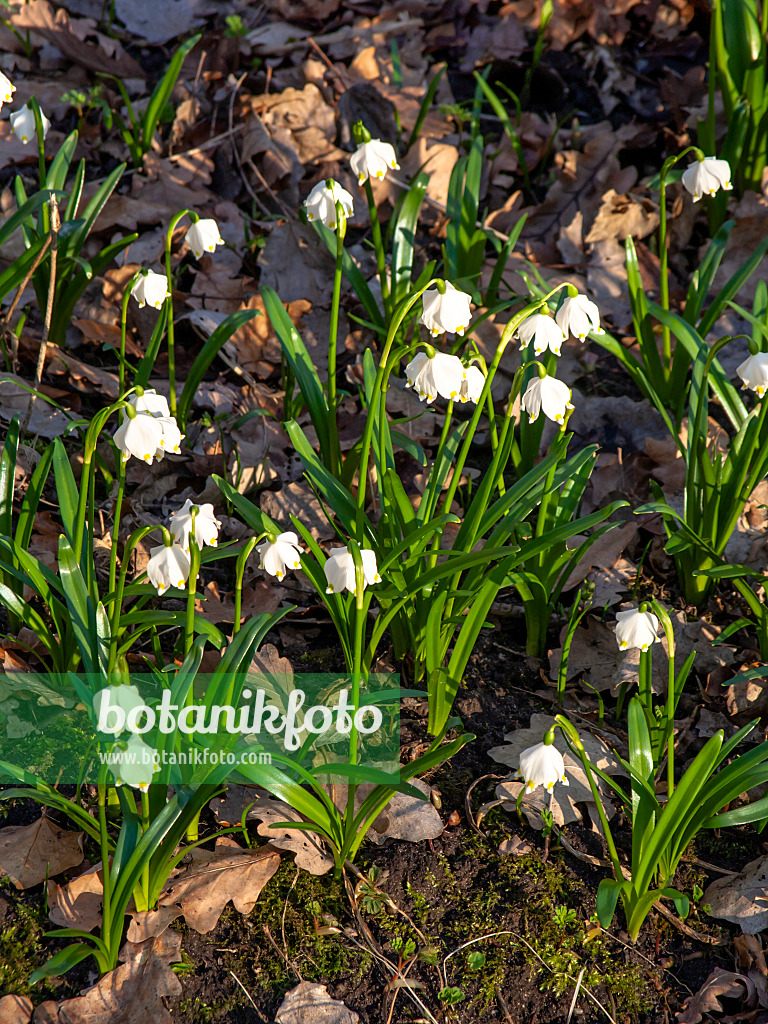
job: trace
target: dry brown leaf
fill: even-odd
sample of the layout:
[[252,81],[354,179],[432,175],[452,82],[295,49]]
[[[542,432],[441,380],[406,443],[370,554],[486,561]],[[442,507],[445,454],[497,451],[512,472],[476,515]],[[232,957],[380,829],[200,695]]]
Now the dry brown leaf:
[[682,1010],[676,1014],[677,1024],[699,1024],[705,1014],[715,1013],[720,1014],[725,1011],[721,999],[742,999],[747,1008],[755,1004],[755,985],[745,976],[715,968],[699,991],[686,1001]]
[[[592,568],[610,569],[636,534],[639,524],[635,521],[631,520],[625,524],[614,528],[604,533],[593,543],[574,568],[564,586],[566,591],[574,587],[585,579]],[[567,546],[572,549],[577,548],[584,539],[581,535],[570,539]]]
[[522,856],[528,853],[533,849],[531,845],[516,835],[508,839],[503,840],[498,847],[498,851],[500,855]]
[[[9,22],[17,29],[24,31],[31,30],[52,44],[67,58],[92,70],[124,78],[144,79],[145,74],[139,64],[127,54],[120,43],[115,39],[95,30],[95,19],[70,19],[66,11],[61,9],[55,10],[47,0],[33,0],[13,12]],[[93,36],[96,40],[95,44],[85,41]]]
[[115,399],[119,396],[119,380],[117,375],[96,367],[92,367],[61,349],[56,345],[49,342],[47,350],[47,355],[51,362],[47,369],[54,374],[65,374],[69,379],[85,380],[108,398]]
[[48,878],[79,865],[83,859],[82,843],[83,833],[67,831],[56,826],[44,815],[33,823],[25,826],[9,826],[0,830],[0,874],[8,876],[17,888],[24,889],[36,885]]
[[[438,838],[444,832],[444,826],[440,815],[429,799],[431,787],[420,779],[411,779],[408,783],[421,791],[427,799],[421,800],[403,793],[396,792],[389,803],[374,821],[366,836],[378,845],[382,845],[388,839],[404,840],[415,843]],[[373,789],[372,785],[366,784],[358,787],[355,797],[356,809]],[[343,792],[347,787],[339,787]]]
[[[33,406],[29,424],[29,432],[47,439],[58,437],[63,434],[71,420],[65,413],[57,410],[43,399],[37,398]],[[23,417],[29,405],[30,393],[22,384],[30,385],[21,378],[9,373],[3,373],[0,377],[0,418],[9,420],[19,413]]]
[[334,262],[325,246],[319,245],[316,233],[310,226],[299,222],[286,220],[273,227],[259,257],[261,273],[260,283],[275,289],[284,304],[303,299],[313,304],[318,302],[329,304],[333,285]]
[[100,876],[101,862],[62,886],[58,886],[52,879],[47,882],[47,895],[50,920],[61,927],[76,928],[90,932],[100,924],[103,895],[103,884]]
[[167,930],[163,935],[137,945],[126,943],[120,953],[122,964],[107,974],[82,996],[65,1000],[59,1004],[47,1002],[38,1007],[34,1017],[37,1024],[39,1014],[41,1024],[121,1024],[173,1024],[163,999],[179,997],[183,987],[169,964],[181,960],[181,934]]
[[114,0],[114,13],[132,35],[143,38],[152,43],[163,43],[178,37],[188,38],[197,22],[194,16],[194,10],[198,5],[192,0],[163,0],[161,18],[158,14],[157,0]]
[[240,913],[249,914],[263,888],[279,867],[280,857],[278,853],[266,846],[254,851],[218,845],[214,852],[198,849],[192,852],[192,863],[168,882],[159,899],[159,907],[180,906],[187,925],[203,935],[214,928],[226,904],[231,900]]
[[639,197],[629,193],[618,195],[612,187],[604,195],[596,218],[584,240],[588,243],[617,239],[622,241],[628,236],[635,238],[644,238],[657,228],[659,221],[659,214],[656,206],[649,197]]
[[271,93],[254,97],[253,102],[270,137],[293,152],[301,165],[310,165],[318,162],[346,158],[347,154],[335,146],[336,124],[333,108],[326,102],[320,89],[314,83],[307,83],[303,89],[287,88],[278,93]]
[[12,995],[5,995],[0,1000],[0,1024],[28,1024],[31,1018],[33,1007],[32,1001],[27,997]]
[[346,1007],[343,1002],[332,999],[328,994],[326,986],[310,982],[302,982],[287,993],[276,1014],[275,1024],[358,1024],[360,1017]]
[[270,845],[279,849],[294,853],[297,866],[315,875],[322,875],[333,867],[333,858],[326,853],[321,839],[314,833],[297,829],[284,829],[269,827],[286,821],[297,822],[302,820],[301,815],[292,808],[282,802],[271,797],[263,797],[248,811],[248,818],[259,820],[258,833],[268,839]]
[[710,904],[712,916],[739,925],[745,934],[756,935],[768,926],[768,857],[762,856],[747,864],[741,872],[734,876],[724,876],[709,885],[704,894],[703,901]]
[[[254,614],[265,613],[270,614],[278,608],[283,597],[283,592],[281,587],[263,579],[251,583],[248,587],[244,588],[241,609],[241,623]],[[233,591],[221,597],[217,581],[210,581],[204,588],[205,600],[195,599],[195,610],[211,623],[234,623],[235,609]]]
[[335,530],[324,513],[320,504],[308,484],[303,481],[297,481],[284,486],[278,492],[268,491],[261,496],[261,507],[265,514],[278,522],[290,523],[289,515],[292,513],[310,532],[315,540],[327,540],[336,536]]
[[622,330],[628,327],[631,322],[624,248],[614,239],[610,238],[596,242],[592,245],[587,272],[587,287],[594,301],[598,304],[602,317],[609,321],[615,330]]
[[[587,32],[600,44],[620,44],[631,27],[625,14],[641,0],[554,0],[551,18],[547,27],[545,38],[554,50],[561,50]],[[506,6],[523,22],[526,28],[538,28],[544,0],[519,0]]]

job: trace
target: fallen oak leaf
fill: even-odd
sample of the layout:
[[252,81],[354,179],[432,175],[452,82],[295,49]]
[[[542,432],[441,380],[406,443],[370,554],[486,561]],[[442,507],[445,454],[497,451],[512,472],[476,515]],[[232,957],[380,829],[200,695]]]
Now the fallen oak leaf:
[[0,874],[7,875],[18,889],[24,889],[38,884],[49,877],[77,866],[83,861],[83,833],[67,831],[56,826],[44,815],[28,826],[10,826],[0,830]]
[[0,998],[0,1024],[28,1024],[31,1018],[33,1007],[32,1001],[27,997],[9,994]]
[[334,863],[333,858],[326,853],[321,839],[316,833],[294,828],[279,828],[281,822],[300,822],[304,820],[298,812],[282,802],[271,797],[261,797],[249,811],[247,817],[261,821],[257,828],[258,834],[268,839],[270,846],[295,854],[296,865],[314,875],[322,875],[332,868]]
[[302,982],[287,993],[278,1010],[275,1019],[276,1024],[358,1024],[360,1019],[358,1015],[347,1008],[343,1002],[331,998],[328,994],[326,986],[310,982]]
[[711,916],[739,925],[746,935],[756,935],[768,926],[768,856],[762,856],[748,863],[740,873],[718,879],[709,885],[702,898],[704,903],[709,903]]
[[756,992],[754,984],[745,976],[717,968],[709,975],[700,990],[687,1001],[682,1010],[676,1014],[677,1024],[699,1024],[705,1013],[724,1013],[724,1008],[720,1000],[725,998],[734,999],[741,999],[746,1003],[748,1008],[754,1005]]
[[59,886],[55,881],[49,880],[47,884],[48,916],[53,923],[65,928],[76,928],[86,931],[91,931],[101,923],[102,916],[101,912],[103,897],[103,882],[100,874],[101,866],[100,862],[63,886]]

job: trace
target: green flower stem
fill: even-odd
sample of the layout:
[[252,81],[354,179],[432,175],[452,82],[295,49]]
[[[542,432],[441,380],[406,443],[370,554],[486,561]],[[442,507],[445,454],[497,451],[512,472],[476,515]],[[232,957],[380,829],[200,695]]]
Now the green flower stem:
[[427,497],[427,506],[429,519],[433,510],[436,499],[437,475],[436,470],[440,463],[447,440],[449,435],[454,405],[453,400],[449,400],[446,409],[444,423],[436,455],[433,463],[433,467],[430,473]]
[[372,187],[368,178],[364,184],[371,225],[372,238],[374,245],[377,269],[380,282],[382,297],[386,320],[391,314],[391,306],[386,264],[386,257],[376,203],[374,199]]
[[[189,537],[190,553],[190,573],[187,585],[187,596],[184,643],[182,659],[186,658],[192,646],[194,639],[194,625],[195,603],[197,587],[197,580],[201,561],[199,548],[196,541],[195,532],[195,506],[192,506],[192,524]],[[188,703],[192,703],[193,698],[191,688],[188,697]]]
[[247,561],[250,555],[257,543],[259,538],[255,537],[251,537],[245,544],[238,556],[236,564],[236,573],[234,603],[233,639],[237,634],[241,625],[242,594],[244,573]]
[[[145,904],[144,909],[148,911],[151,909],[150,898],[150,867],[148,859],[142,869],[142,878],[141,882],[142,896]],[[151,822],[150,818],[149,795],[148,791],[141,790],[141,830],[143,835],[147,830]]]
[[125,355],[127,324],[127,312],[131,291],[141,276],[141,271],[137,271],[131,278],[126,287],[123,294],[121,312],[121,336],[119,360],[119,396],[122,397],[125,389]]
[[106,816],[107,790],[106,778],[108,769],[104,764],[100,769],[97,785],[97,797],[100,832],[100,843],[102,863],[103,889],[102,912],[102,936],[109,936],[111,929],[111,908],[112,882],[109,855],[109,846]]
[[624,880],[621,864],[599,791],[593,776],[590,763],[583,744],[578,733],[569,720],[558,714],[555,718],[555,722],[574,747],[585,771],[594,802],[597,808],[613,867],[615,879],[620,882]]
[[649,727],[654,724],[653,709],[652,684],[652,646],[647,651],[641,651],[639,660],[638,677],[638,689],[641,702],[646,711],[649,721]]
[[[660,196],[659,207],[660,222],[659,227],[660,290],[660,305],[664,310],[669,311],[669,292],[668,269],[666,194],[666,179],[671,168],[684,156],[691,152],[695,152],[700,160],[703,156],[697,147],[690,146],[678,154],[670,157],[665,161],[660,172],[659,181]],[[671,332],[668,326],[662,324],[663,356],[663,366],[665,371],[669,370],[671,363]]]
[[[350,733],[348,763],[356,766],[358,759],[358,732],[353,718],[359,708],[362,673],[363,651],[367,604],[365,597],[365,580],[360,549],[355,541],[351,541],[349,546],[355,564],[355,612],[352,687],[352,726]],[[355,800],[357,785],[350,780],[348,784],[347,801],[344,817],[345,832],[355,816]]]
[[165,255],[165,263],[168,293],[166,301],[167,307],[167,332],[168,368],[170,391],[169,403],[171,415],[175,418],[177,409],[176,393],[175,350],[173,301],[172,293],[173,289],[173,280],[171,268],[171,251],[173,231],[183,217],[190,214],[189,209],[184,209],[175,215],[171,220],[166,234]]
[[[47,179],[45,153],[44,134],[42,118],[42,113],[37,99],[34,96],[29,99],[29,107],[32,111],[35,123],[36,138],[38,149],[39,176],[40,188],[41,190],[45,188]],[[49,227],[48,215],[45,205],[43,207],[43,227],[44,233],[48,233]]]
[[124,547],[120,574],[113,594],[111,616],[111,642],[108,675],[114,671],[117,659],[120,635],[120,623],[123,595],[127,579],[128,568],[130,564],[132,554],[134,549],[142,539],[156,528],[149,525],[133,532],[127,540]]
[[329,431],[331,462],[330,471],[334,476],[338,476],[339,468],[339,448],[337,414],[337,351],[340,299],[343,268],[344,240],[347,222],[341,203],[336,201],[337,224],[336,229],[336,255],[332,301],[330,317],[328,358],[328,376],[327,393],[329,413]]
[[124,496],[126,473],[122,453],[116,451],[116,472],[118,488],[114,506],[112,535],[110,557],[109,592],[114,594],[116,583],[117,552],[122,505]]
[[123,400],[119,401],[102,410],[95,416],[87,430],[84,443],[83,462],[75,523],[73,550],[78,561],[81,559],[83,538],[90,488],[89,482],[93,467],[93,461],[99,436],[110,416],[116,411],[129,404]]
[[[651,607],[653,611],[659,618],[664,630],[668,645],[668,671],[666,721],[666,736],[662,738],[662,742],[667,748],[667,776],[668,782],[667,799],[671,798],[675,787],[674,765],[675,759],[675,747],[674,726],[676,681],[675,676],[675,643],[673,626],[668,614],[656,601],[651,601]],[[645,653],[652,657],[652,647]],[[641,659],[645,656],[641,653]]]

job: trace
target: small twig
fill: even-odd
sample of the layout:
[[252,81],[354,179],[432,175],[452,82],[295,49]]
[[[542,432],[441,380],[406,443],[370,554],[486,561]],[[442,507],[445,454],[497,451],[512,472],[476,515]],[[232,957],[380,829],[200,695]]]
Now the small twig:
[[284,960],[286,964],[296,976],[300,982],[305,981],[294,964],[289,959],[284,951],[279,947],[271,933],[269,926],[265,924],[263,928],[264,933],[271,944],[280,957]]
[[[58,242],[58,234],[61,224],[59,211],[56,197],[52,194],[49,201],[50,231],[49,235],[51,252],[49,286],[45,318],[34,381],[34,390],[38,389],[41,381],[44,368],[52,317],[55,293],[57,264]],[[31,416],[33,407],[37,396],[32,393],[20,431],[22,435],[26,432]]]
[[576,985],[570,1005],[568,1015],[566,1020],[566,1024],[570,1024],[577,1003],[578,997],[586,967],[582,967],[577,979]]
[[260,1019],[264,1024],[268,1024],[268,1019],[258,1008],[250,994],[234,972],[230,970],[230,974],[245,994]]
[[2,331],[5,337],[10,335],[11,341],[11,370],[16,374],[18,367],[18,338],[15,332],[10,327],[10,322],[23,293],[31,278],[51,244],[51,238],[50,233],[43,246],[35,258],[25,277],[19,286],[12,302],[3,319],[2,326]]
[[488,779],[492,779],[497,780],[505,777],[497,774],[487,774],[475,779],[465,794],[465,813],[467,820],[474,832],[484,838],[486,838],[479,828],[479,824],[475,823],[474,815],[472,811],[471,802],[471,795],[475,787],[481,782]]

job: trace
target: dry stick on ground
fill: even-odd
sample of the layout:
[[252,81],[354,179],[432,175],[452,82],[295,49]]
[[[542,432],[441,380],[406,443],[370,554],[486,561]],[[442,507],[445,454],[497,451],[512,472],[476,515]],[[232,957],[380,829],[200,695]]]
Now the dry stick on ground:
[[[61,225],[60,215],[56,198],[52,193],[49,203],[50,229],[49,237],[51,254],[49,286],[46,310],[41,342],[34,379],[34,389],[37,390],[40,384],[44,367],[52,316],[55,292],[58,248],[58,235]],[[32,393],[20,431],[22,435],[26,432],[37,395]]]
[[238,977],[235,974],[231,969],[230,974],[235,981],[240,987],[245,994],[259,1018],[264,1024],[268,1024],[268,1018],[259,1010],[252,997]]
[[10,338],[11,344],[11,372],[16,373],[18,369],[18,348],[19,340],[15,332],[10,326],[10,322],[23,293],[31,278],[47,251],[51,243],[50,233],[43,246],[35,258],[24,279],[20,284],[13,300],[2,321],[0,331],[4,339]]

